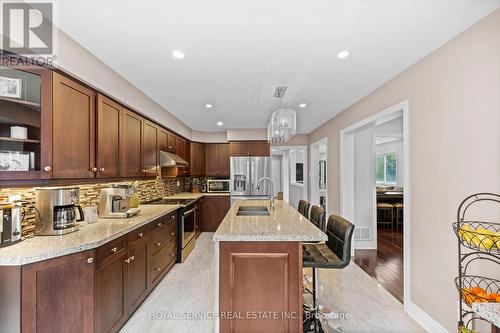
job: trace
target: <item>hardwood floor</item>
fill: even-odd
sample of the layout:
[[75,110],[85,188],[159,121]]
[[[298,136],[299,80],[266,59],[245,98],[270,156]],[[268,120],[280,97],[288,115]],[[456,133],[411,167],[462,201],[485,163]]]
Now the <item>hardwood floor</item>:
[[[175,265],[129,320],[120,332],[125,333],[148,332],[157,333],[169,332],[188,333],[211,333],[216,332],[213,318],[183,316],[183,314],[198,314],[211,313],[215,308],[214,284],[216,276],[214,271],[215,245],[212,240],[213,234],[204,232],[197,238],[196,247],[184,263]],[[379,287],[375,281],[356,265],[352,263],[344,269],[320,269],[319,273],[320,303],[326,312],[331,311],[332,316],[328,323],[332,327],[343,333],[366,333],[370,332],[381,333],[421,333],[426,332],[412,320],[405,312],[402,305],[383,288]],[[310,274],[310,269],[305,269],[306,274]]]
[[374,278],[388,291],[403,304],[403,231],[393,232],[388,228],[386,229],[378,227],[377,236],[378,250],[356,250],[355,255],[354,262],[359,266],[367,273]]

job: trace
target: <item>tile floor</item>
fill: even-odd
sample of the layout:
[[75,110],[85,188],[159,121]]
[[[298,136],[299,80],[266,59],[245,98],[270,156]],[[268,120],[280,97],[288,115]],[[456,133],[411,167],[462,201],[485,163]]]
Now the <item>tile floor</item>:
[[[206,333],[214,332],[214,322],[210,319],[186,319],[181,317],[188,315],[197,315],[197,313],[212,312],[214,308],[214,245],[212,241],[213,233],[202,233],[198,239],[194,250],[184,264],[176,264],[131,318],[123,328],[121,332],[126,333],[147,332]],[[348,315],[347,319],[330,320],[329,324],[343,332],[367,332],[396,333],[425,332],[404,312],[403,307],[396,299],[385,290],[377,285],[377,282],[356,265],[352,263],[346,268],[342,270],[321,270],[319,274],[321,286],[320,303],[336,312]]]

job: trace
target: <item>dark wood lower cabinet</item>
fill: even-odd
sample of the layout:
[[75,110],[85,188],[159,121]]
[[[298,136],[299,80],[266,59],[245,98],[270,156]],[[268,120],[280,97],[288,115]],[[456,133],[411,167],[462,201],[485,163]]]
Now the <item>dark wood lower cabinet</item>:
[[96,308],[95,327],[95,332],[113,332],[118,330],[125,322],[127,318],[126,297],[127,299],[127,267],[125,262],[128,254],[126,251],[121,251],[113,260],[109,261],[96,271],[95,280],[95,304]]
[[94,251],[91,250],[22,266],[22,283],[21,310],[22,322],[21,326],[22,332],[35,332],[39,333],[50,332],[93,332],[94,314]]
[[230,196],[207,196],[203,198],[203,214],[200,227],[201,231],[210,232],[215,232],[219,226],[226,215],[230,208]]
[[100,247],[96,250],[99,258],[97,264],[95,298],[96,309],[95,332],[101,333],[118,331],[175,263],[177,258],[177,239],[176,235],[177,225],[177,212],[172,212],[122,237]]
[[139,306],[146,297],[148,293],[148,258],[147,243],[144,242],[138,246],[130,249],[130,258],[131,258],[128,269],[128,307],[129,313],[133,313]]
[[22,266],[8,266],[0,267],[0,303],[2,311],[0,315],[0,331],[33,333],[56,332],[82,333],[101,332],[118,332],[144,300],[177,261],[177,211],[174,211],[93,250],[86,251],[60,257]]
[[[219,289],[219,312],[224,313],[232,313],[241,314],[241,317],[229,318],[220,318],[220,333],[257,332],[302,332],[302,242],[220,242],[219,253],[219,285],[226,287]],[[259,313],[270,313],[275,319],[269,321],[269,317],[254,317]]]

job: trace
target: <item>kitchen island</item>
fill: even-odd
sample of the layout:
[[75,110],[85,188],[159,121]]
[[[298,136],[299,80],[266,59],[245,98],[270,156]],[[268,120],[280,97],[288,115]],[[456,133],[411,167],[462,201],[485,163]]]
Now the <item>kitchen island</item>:
[[275,201],[275,209],[270,209],[269,200],[242,200],[234,203],[214,235],[213,239],[216,247],[216,303],[219,319],[216,323],[216,330],[222,333],[229,332],[302,332],[302,242],[317,242],[327,240],[327,236],[285,201]]

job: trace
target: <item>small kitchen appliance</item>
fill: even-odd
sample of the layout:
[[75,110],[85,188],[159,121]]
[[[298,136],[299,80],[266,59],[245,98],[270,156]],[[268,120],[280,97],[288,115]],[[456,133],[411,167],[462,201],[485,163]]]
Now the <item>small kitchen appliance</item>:
[[130,201],[136,189],[133,186],[125,184],[118,184],[111,187],[101,189],[98,209],[100,218],[109,219],[129,218],[139,214],[141,209],[137,208],[130,208]]
[[24,210],[22,206],[17,204],[5,204],[0,206],[0,247],[11,245],[20,241],[21,241],[21,235],[22,221],[24,217]]
[[[84,212],[79,203],[79,187],[72,187],[70,188],[43,188],[35,189],[35,206],[37,213],[35,216],[35,235],[62,235],[79,230],[78,222],[84,221]],[[78,219],[76,212],[78,210]]]
[[207,182],[207,192],[216,193],[229,193],[230,191],[230,180],[228,179],[208,179]]

